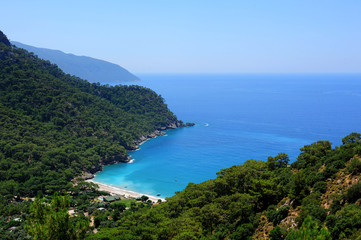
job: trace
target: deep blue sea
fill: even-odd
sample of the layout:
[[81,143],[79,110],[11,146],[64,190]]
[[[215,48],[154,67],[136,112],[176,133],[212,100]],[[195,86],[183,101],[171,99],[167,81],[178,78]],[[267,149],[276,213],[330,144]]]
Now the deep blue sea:
[[244,163],[247,159],[266,160],[268,156],[274,156],[283,151],[289,155],[291,162],[295,161],[303,146],[319,140],[330,140],[334,146],[340,146],[342,138],[352,132],[361,132],[361,74],[351,74],[305,74],[293,75],[285,74],[257,75],[253,74],[225,75],[207,74],[189,75],[140,75],[141,80],[138,84],[152,89],[162,95],[171,110],[184,122],[194,122],[197,126],[166,131],[166,136],[155,138],[144,143],[139,150],[130,153],[135,160],[131,163],[123,163],[107,166],[93,180],[151,195],[161,194],[161,197],[168,197],[185,188],[189,182],[199,183],[216,177],[216,173],[221,169]]

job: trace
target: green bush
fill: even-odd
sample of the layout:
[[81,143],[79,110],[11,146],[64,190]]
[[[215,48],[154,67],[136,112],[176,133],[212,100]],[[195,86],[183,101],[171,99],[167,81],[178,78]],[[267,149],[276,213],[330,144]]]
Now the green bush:
[[330,207],[331,213],[335,213],[340,210],[342,206],[340,200],[336,199],[332,202],[332,203]]
[[230,239],[238,240],[239,239],[251,239],[254,229],[253,225],[250,223],[246,224],[243,224],[239,227],[237,228],[236,232],[230,235]]
[[298,225],[300,226],[307,217],[311,216],[314,219],[312,220],[319,222],[317,223],[321,223],[326,219],[327,215],[327,210],[321,207],[317,204],[318,205],[311,204],[309,204],[305,206],[302,206],[302,210],[300,216],[297,221]]
[[325,179],[333,177],[338,171],[338,169],[337,169],[333,166],[329,166],[322,172],[323,178],[324,179]]
[[352,203],[356,202],[360,197],[361,199],[361,183],[356,183],[348,189],[347,193],[344,195],[344,199],[349,202]]
[[351,161],[351,162],[347,169],[348,172],[351,173],[355,175],[355,174],[359,174],[361,171],[361,161],[357,158],[353,158]]
[[341,160],[337,160],[339,161],[334,161],[332,164],[333,167],[337,169],[341,169],[345,167],[345,163]]
[[296,230],[292,232],[287,235],[286,240],[332,240],[331,235],[329,231],[325,228],[320,228],[317,222],[313,220],[311,216],[308,216],[304,221],[302,225],[299,230]]
[[355,204],[349,204],[339,211],[334,215],[332,214],[327,217],[326,222],[327,227],[331,233],[333,239],[349,239],[349,237],[355,234],[361,227],[361,207]]
[[316,182],[313,187],[313,191],[315,192],[317,191],[321,193],[325,193],[327,188],[327,186],[326,182],[322,181],[318,181],[320,182]]
[[285,235],[279,226],[276,227],[270,231],[270,239],[273,240],[283,240]]
[[267,213],[266,215],[269,220],[272,221],[273,225],[275,226],[279,224],[285,217],[287,217],[290,208],[288,205],[284,206],[279,207],[281,208],[276,209],[276,206],[272,205],[267,209]]

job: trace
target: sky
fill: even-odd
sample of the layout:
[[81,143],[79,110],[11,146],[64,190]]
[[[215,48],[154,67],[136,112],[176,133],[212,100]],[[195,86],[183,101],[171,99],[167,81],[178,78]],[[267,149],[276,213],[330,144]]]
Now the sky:
[[361,73],[361,0],[355,0],[214,0],[135,0],[131,1],[115,0],[65,0],[59,1],[37,0],[1,0],[0,28],[10,40],[38,47],[54,49],[73,54],[93,57],[119,64],[134,73],[316,73]]

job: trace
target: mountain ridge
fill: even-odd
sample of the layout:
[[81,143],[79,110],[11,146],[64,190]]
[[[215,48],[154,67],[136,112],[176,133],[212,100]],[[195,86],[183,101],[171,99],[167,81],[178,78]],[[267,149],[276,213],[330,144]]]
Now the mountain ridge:
[[118,84],[140,80],[137,76],[134,75],[124,68],[116,64],[105,61],[87,56],[78,56],[74,54],[70,53],[66,53],[60,50],[41,48],[32,46],[15,41],[9,41],[17,47],[22,48],[37,55],[38,57],[51,62],[57,65],[66,73],[77,76],[90,82],[94,83],[98,82],[102,84],[109,84],[113,85]]
[[58,191],[67,187],[67,181],[84,171],[97,172],[103,165],[126,160],[127,156],[127,150],[131,149],[141,137],[151,135],[155,130],[166,128],[181,121],[169,110],[162,97],[150,89],[144,87],[120,85],[113,86],[90,83],[77,77],[66,74],[54,64],[39,58],[23,49],[6,44],[6,35],[0,33],[0,103],[0,195],[5,197],[35,195],[40,192]]

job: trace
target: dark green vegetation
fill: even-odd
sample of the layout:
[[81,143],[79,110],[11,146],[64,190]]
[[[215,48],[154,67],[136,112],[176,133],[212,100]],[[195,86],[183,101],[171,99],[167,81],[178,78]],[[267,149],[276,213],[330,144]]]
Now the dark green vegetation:
[[10,42],[18,47],[34,53],[41,59],[48,60],[53,63],[57,65],[66,73],[77,76],[90,82],[96,82],[112,84],[112,85],[119,84],[126,81],[133,81],[138,80],[138,78],[120,66],[109,62],[84,56],[78,56],[71,54],[67,54],[58,50],[54,50],[42,48],[38,48],[17,42]]
[[[289,166],[287,154],[281,153],[275,157],[269,157],[267,162],[262,161],[250,160],[243,164],[219,171],[217,178],[198,184],[191,183],[183,190],[159,205],[140,208],[135,211],[127,211],[120,215],[115,228],[101,228],[98,233],[88,236],[88,239],[264,239],[269,237],[273,239],[357,239],[361,234],[361,183],[357,183],[360,176],[361,135],[357,133],[353,133],[343,139],[343,145],[332,149],[329,141],[320,141],[303,147],[297,160]],[[261,218],[266,219],[266,223],[262,222]]]
[[[221,170],[217,178],[198,184],[191,183],[183,190],[163,203],[153,204],[144,196],[139,202],[124,200],[105,204],[94,199],[101,194],[93,184],[74,178],[84,172],[94,172],[101,169],[102,165],[126,159],[126,150],[132,147],[137,139],[158,129],[163,129],[178,120],[168,109],[162,98],[148,89],[135,86],[99,86],[65,74],[55,66],[23,50],[12,47],[4,35],[0,33],[0,239],[175,239],[359,239],[361,232],[361,134],[352,133],[344,138],[341,146],[332,148],[329,141],[319,141],[303,147],[297,160],[290,165],[288,157],[284,152],[263,161],[249,160],[244,164]],[[33,203],[23,198],[38,196]],[[73,209],[77,213],[70,217],[68,209]]]
[[56,240],[79,239],[83,239],[85,236],[89,228],[89,222],[87,218],[83,214],[83,216],[70,217],[68,213],[68,208],[70,204],[70,197],[66,195],[67,196],[59,196],[55,194],[50,203],[47,202],[43,199],[36,198],[30,209],[30,213],[27,221],[26,228],[28,233],[36,239],[52,239]]
[[[78,179],[72,188],[71,195],[65,194],[63,197],[56,193],[52,196],[45,195],[36,197],[34,202],[19,199],[10,203],[1,210],[2,216],[0,219],[0,239],[45,239],[59,239],[63,240],[70,239],[83,239],[86,234],[95,227],[91,226],[88,215],[92,215],[95,225],[99,228],[104,226],[109,227],[114,226],[114,221],[108,220],[107,215],[115,216],[125,209],[125,207],[135,201],[122,201],[110,204],[93,201],[98,196],[108,194],[106,193],[97,191],[97,187],[95,184],[86,182],[84,180]],[[116,207],[119,211],[115,211]]]
[[117,227],[117,221],[126,209],[129,212],[135,212],[139,209],[154,204],[150,201],[147,201],[148,197],[144,196],[137,200],[129,199],[124,199],[110,203],[99,201],[95,196],[100,194],[90,183],[81,182],[81,184],[88,185],[88,189],[79,195],[73,196],[66,194],[63,197],[56,194],[42,198],[37,197],[31,205],[30,210],[27,215],[27,220],[25,224],[25,229],[29,235],[24,235],[25,237],[40,240],[56,239],[60,240],[83,239],[88,232],[97,229]]
[[102,86],[90,83],[63,73],[60,69],[46,61],[39,59],[26,51],[1,44],[0,55],[0,177],[1,184],[0,193],[4,197],[17,195],[24,196],[28,195],[33,196],[39,191],[46,193],[52,193],[66,187],[70,180],[83,171],[91,171],[100,170],[100,164],[126,158],[126,149],[131,147],[136,139],[142,136],[176,121],[176,117],[169,111],[162,98],[149,89],[137,86]]
[[162,98],[151,90],[140,86],[102,86],[98,84],[92,84],[79,78],[64,73],[56,66],[47,61],[42,60],[24,50],[11,46],[5,35],[0,31],[0,216],[20,215],[25,212],[25,203],[14,203],[15,199],[20,201],[20,197],[30,197],[57,192],[73,191],[72,179],[84,172],[94,172],[100,170],[103,164],[127,160],[127,149],[134,148],[134,141],[157,130],[166,128],[169,124],[178,123],[176,117],[168,109]]

